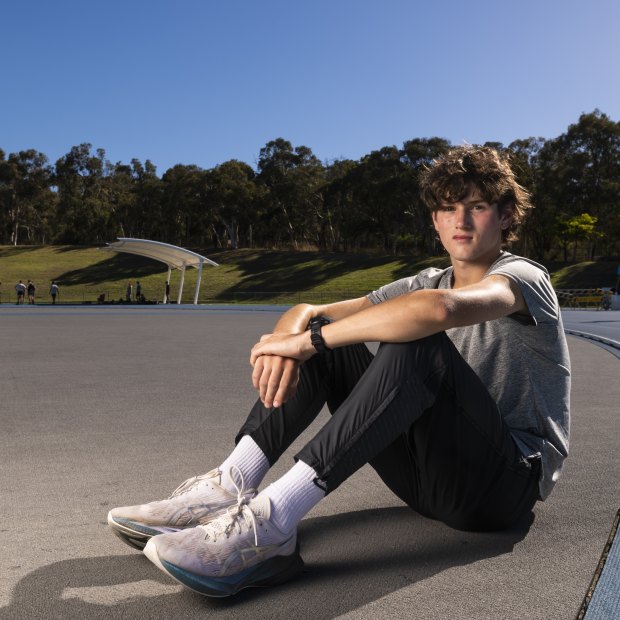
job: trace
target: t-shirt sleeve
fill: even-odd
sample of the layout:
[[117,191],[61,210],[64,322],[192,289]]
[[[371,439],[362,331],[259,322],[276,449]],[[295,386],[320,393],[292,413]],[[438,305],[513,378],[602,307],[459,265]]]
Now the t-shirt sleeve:
[[504,275],[514,281],[519,287],[523,295],[529,311],[535,323],[557,324],[559,317],[559,308],[556,295],[551,284],[548,272],[541,267],[535,265],[525,260],[519,259],[498,266],[490,271],[488,275]]
[[446,271],[436,268],[429,268],[418,273],[417,275],[403,278],[395,281],[369,293],[367,297],[373,304],[377,304],[413,291],[429,288],[435,288],[441,276]]

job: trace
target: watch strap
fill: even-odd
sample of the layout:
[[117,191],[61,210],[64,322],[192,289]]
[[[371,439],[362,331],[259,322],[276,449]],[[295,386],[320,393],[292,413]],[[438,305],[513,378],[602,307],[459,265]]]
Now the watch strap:
[[330,322],[330,321],[322,317],[316,317],[309,322],[311,342],[318,353],[322,353],[331,350],[325,343],[322,333],[322,327]]

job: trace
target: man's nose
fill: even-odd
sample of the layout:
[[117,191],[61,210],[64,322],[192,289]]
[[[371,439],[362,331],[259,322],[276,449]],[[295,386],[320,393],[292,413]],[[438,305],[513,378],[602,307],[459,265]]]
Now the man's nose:
[[461,208],[456,210],[456,228],[469,228],[471,225],[471,217],[469,211],[463,208]]

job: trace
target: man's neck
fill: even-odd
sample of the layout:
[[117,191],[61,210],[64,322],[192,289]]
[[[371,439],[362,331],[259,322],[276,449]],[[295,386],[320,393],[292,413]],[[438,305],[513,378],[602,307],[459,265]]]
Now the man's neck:
[[501,250],[485,260],[473,262],[451,259],[453,269],[452,288],[460,288],[480,282],[484,277],[493,263],[495,262],[502,252]]

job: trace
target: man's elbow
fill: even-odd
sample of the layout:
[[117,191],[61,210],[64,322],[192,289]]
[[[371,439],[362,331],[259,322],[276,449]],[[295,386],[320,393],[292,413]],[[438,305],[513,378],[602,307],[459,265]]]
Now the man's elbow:
[[454,326],[453,323],[456,318],[456,305],[450,297],[445,295],[440,295],[432,304],[432,317],[435,324],[442,330],[444,330]]
[[[415,313],[423,323],[427,323],[428,327],[436,331],[442,331],[453,326],[452,323],[455,319],[456,309],[456,305],[449,295],[445,295],[443,291],[432,291],[429,290],[412,293],[411,299],[417,311]],[[424,302],[421,308],[418,304],[423,298]]]

